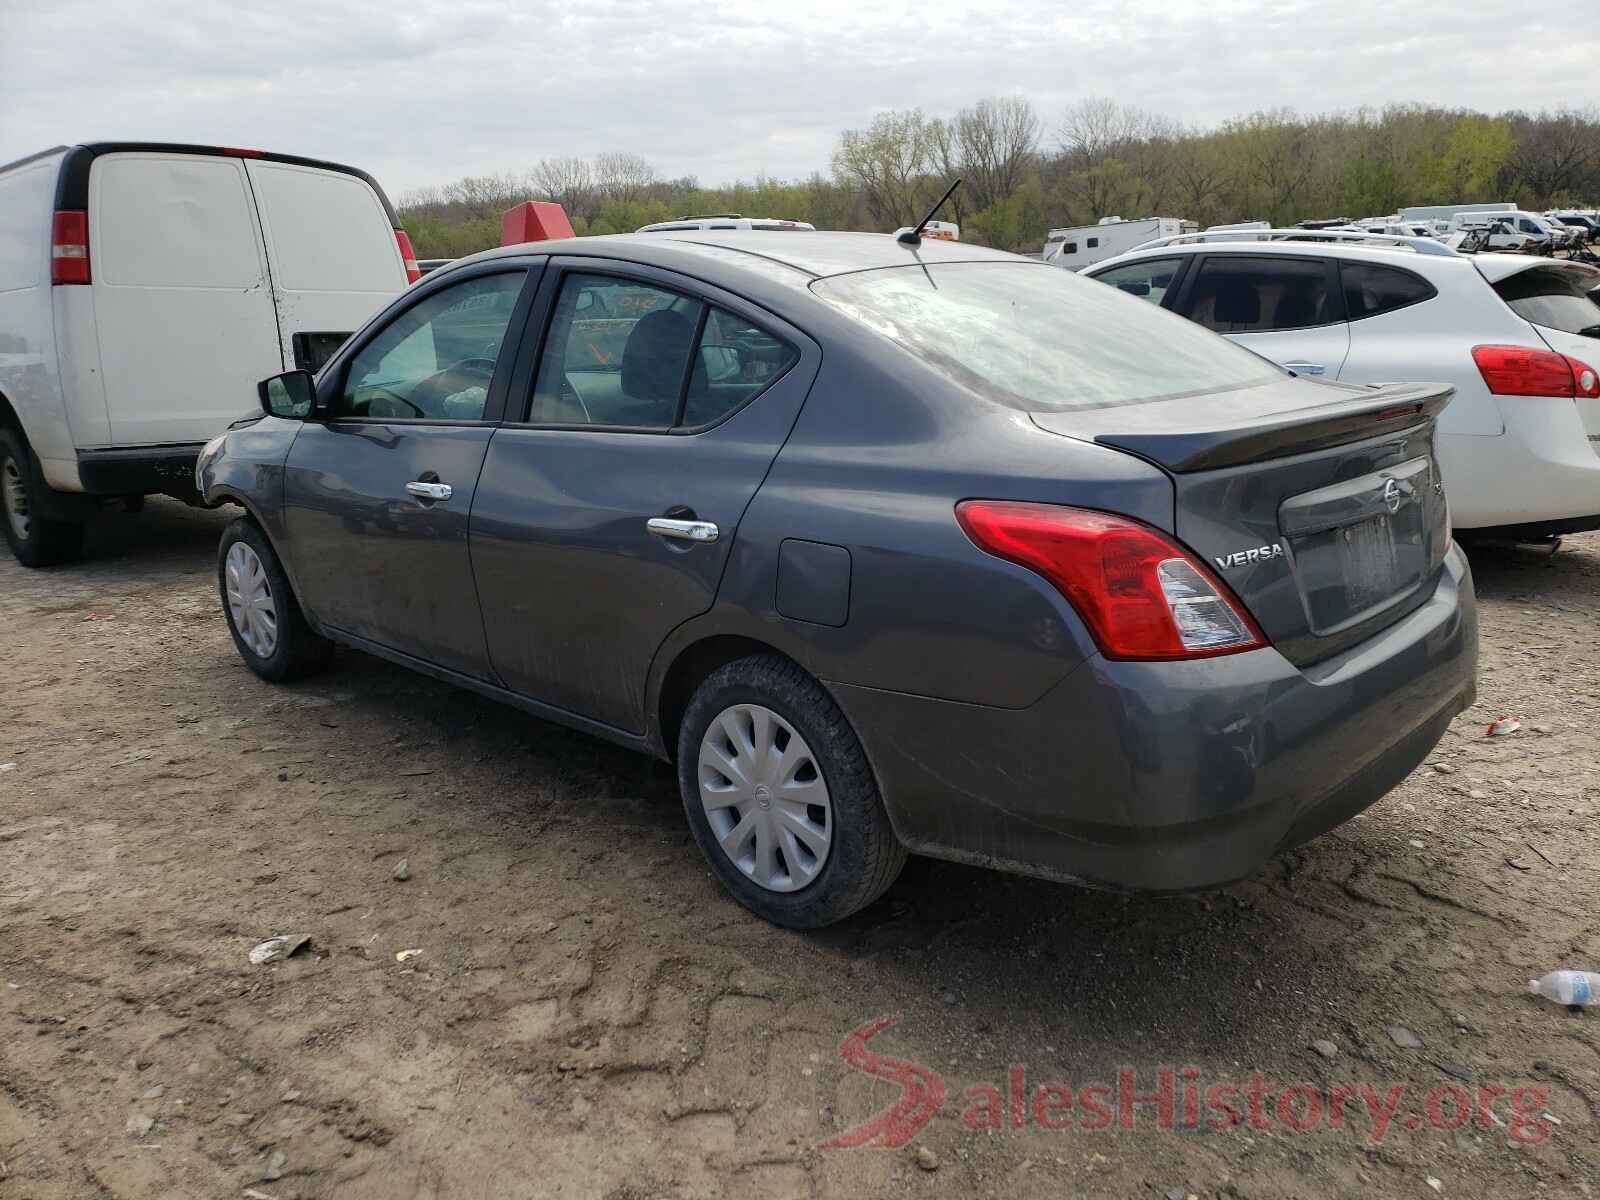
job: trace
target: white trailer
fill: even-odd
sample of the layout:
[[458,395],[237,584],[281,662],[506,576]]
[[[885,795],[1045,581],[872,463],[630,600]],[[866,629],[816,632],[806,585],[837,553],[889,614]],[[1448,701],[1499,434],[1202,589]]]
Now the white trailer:
[[1102,218],[1095,226],[1050,229],[1041,255],[1045,262],[1075,272],[1102,260],[1124,253],[1144,243],[1158,238],[1177,236],[1197,229],[1195,222],[1169,217],[1152,217],[1135,220],[1125,220],[1119,216]]

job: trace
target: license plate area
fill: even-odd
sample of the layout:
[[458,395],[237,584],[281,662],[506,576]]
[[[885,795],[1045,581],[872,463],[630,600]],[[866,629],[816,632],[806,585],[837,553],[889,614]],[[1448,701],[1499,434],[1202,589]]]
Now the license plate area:
[[1352,480],[1290,498],[1280,507],[1280,523],[1310,630],[1317,635],[1333,634],[1369,619],[1386,608],[1401,603],[1428,578],[1444,551],[1444,501],[1436,488],[1437,472],[1430,458],[1419,458]]

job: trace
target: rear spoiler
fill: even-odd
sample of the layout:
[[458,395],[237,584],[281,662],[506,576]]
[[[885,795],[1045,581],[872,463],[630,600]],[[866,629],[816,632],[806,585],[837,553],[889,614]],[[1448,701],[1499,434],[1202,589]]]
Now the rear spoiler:
[[1133,453],[1178,474],[1205,471],[1328,448],[1413,428],[1421,422],[1435,418],[1455,393],[1450,384],[1384,384],[1369,391],[1310,407],[1267,413],[1230,422],[1212,410],[1213,424],[1206,424],[1207,407],[1190,400],[1189,421],[1173,421],[1168,428],[1094,434],[1094,442]]

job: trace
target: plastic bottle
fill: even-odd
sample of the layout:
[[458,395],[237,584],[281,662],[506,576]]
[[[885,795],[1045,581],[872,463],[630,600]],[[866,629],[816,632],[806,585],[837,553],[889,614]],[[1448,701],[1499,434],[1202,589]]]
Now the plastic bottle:
[[1556,970],[1528,983],[1530,992],[1547,998],[1561,1005],[1600,1005],[1600,974],[1574,970]]

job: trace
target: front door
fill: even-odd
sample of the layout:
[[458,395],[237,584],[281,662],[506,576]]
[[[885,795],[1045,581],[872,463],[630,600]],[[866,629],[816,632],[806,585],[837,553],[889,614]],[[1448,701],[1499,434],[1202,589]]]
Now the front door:
[[[631,733],[643,731],[643,691],[652,656],[677,625],[711,608],[740,520],[797,417],[820,362],[820,349],[800,332],[735,297],[666,272],[573,260],[545,280],[550,316],[541,357],[524,368],[522,420],[499,429],[491,443],[472,513],[471,546],[492,666],[506,686],[534,699]],[[513,394],[507,416],[519,410]]]
[[1336,263],[1332,258],[1251,254],[1205,254],[1186,280],[1177,311],[1298,374],[1331,381],[1338,378],[1349,349],[1349,327],[1345,321]]
[[328,385],[327,412],[301,429],[285,465],[285,517],[300,597],[320,623],[448,669],[481,678],[489,673],[467,542],[469,513],[506,386],[500,367],[515,359],[515,338],[507,338],[528,271],[487,265],[469,278],[454,276],[420,292],[418,300],[373,332]]

